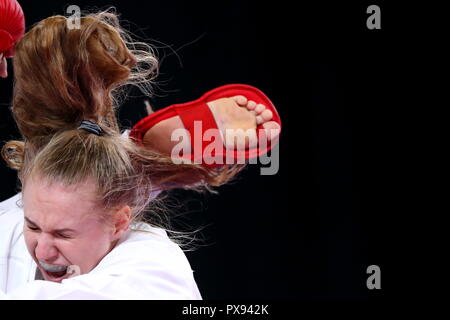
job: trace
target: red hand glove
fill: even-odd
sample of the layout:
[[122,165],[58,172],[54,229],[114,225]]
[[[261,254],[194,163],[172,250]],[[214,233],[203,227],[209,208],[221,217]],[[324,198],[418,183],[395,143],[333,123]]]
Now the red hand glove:
[[4,57],[12,57],[14,53],[14,46],[19,39],[23,36],[25,29],[25,22],[24,15],[22,9],[17,0],[0,0],[0,53],[4,53]]

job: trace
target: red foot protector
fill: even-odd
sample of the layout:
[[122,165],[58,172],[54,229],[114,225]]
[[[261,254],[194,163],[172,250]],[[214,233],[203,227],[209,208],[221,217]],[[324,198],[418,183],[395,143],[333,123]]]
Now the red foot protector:
[[[272,111],[273,115],[272,121],[277,122],[281,126],[281,121],[278,113],[273,104],[267,96],[257,88],[248,85],[240,84],[230,84],[219,87],[207,92],[199,99],[181,104],[175,104],[151,114],[138,122],[132,129],[129,136],[141,144],[144,136],[147,131],[161,121],[177,115],[181,118],[185,128],[190,133],[191,151],[178,157],[188,159],[196,163],[200,163],[205,166],[214,168],[224,164],[237,163],[236,161],[243,158],[247,160],[255,158],[268,152],[278,141],[279,136],[272,142],[264,137],[264,139],[260,139],[258,134],[258,146],[251,149],[241,149],[227,150],[223,144],[221,136],[218,137],[219,141],[215,141],[216,135],[208,136],[207,129],[214,129],[218,132],[217,124],[213,115],[207,103],[217,99],[242,95],[258,104],[262,104]],[[206,159],[202,156],[204,152],[213,156],[214,160],[213,164],[205,162]],[[258,125],[256,130],[263,129],[262,125]]]
[[0,0],[0,53],[4,53],[4,57],[12,57],[14,53],[14,46],[17,41],[23,36],[25,29],[25,24],[24,15],[22,9],[19,4],[16,0]]

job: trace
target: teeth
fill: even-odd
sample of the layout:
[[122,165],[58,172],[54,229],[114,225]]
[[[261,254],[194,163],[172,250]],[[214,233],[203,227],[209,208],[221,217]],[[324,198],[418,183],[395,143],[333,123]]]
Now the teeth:
[[67,269],[67,266],[57,265],[53,265],[47,264],[41,261],[39,261],[40,264],[42,268],[49,272],[59,272],[63,271]]
[[72,277],[80,275],[81,273],[80,267],[76,265],[71,265],[67,267],[67,274],[71,274],[70,278],[71,277]]

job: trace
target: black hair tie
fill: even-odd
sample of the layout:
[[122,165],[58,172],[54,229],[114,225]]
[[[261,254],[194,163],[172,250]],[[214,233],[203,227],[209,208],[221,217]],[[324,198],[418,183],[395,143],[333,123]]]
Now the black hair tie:
[[99,136],[103,135],[103,131],[100,126],[96,123],[89,120],[83,120],[78,128],[97,135]]

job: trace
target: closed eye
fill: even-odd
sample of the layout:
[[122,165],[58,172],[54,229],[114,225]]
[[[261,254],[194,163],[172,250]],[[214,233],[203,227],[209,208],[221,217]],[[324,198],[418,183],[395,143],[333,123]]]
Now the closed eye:
[[33,230],[31,231],[36,231],[40,229],[36,227],[34,227],[27,225],[28,229]]
[[57,233],[57,236],[61,238],[67,239],[71,239],[72,237],[68,235],[61,233]]

